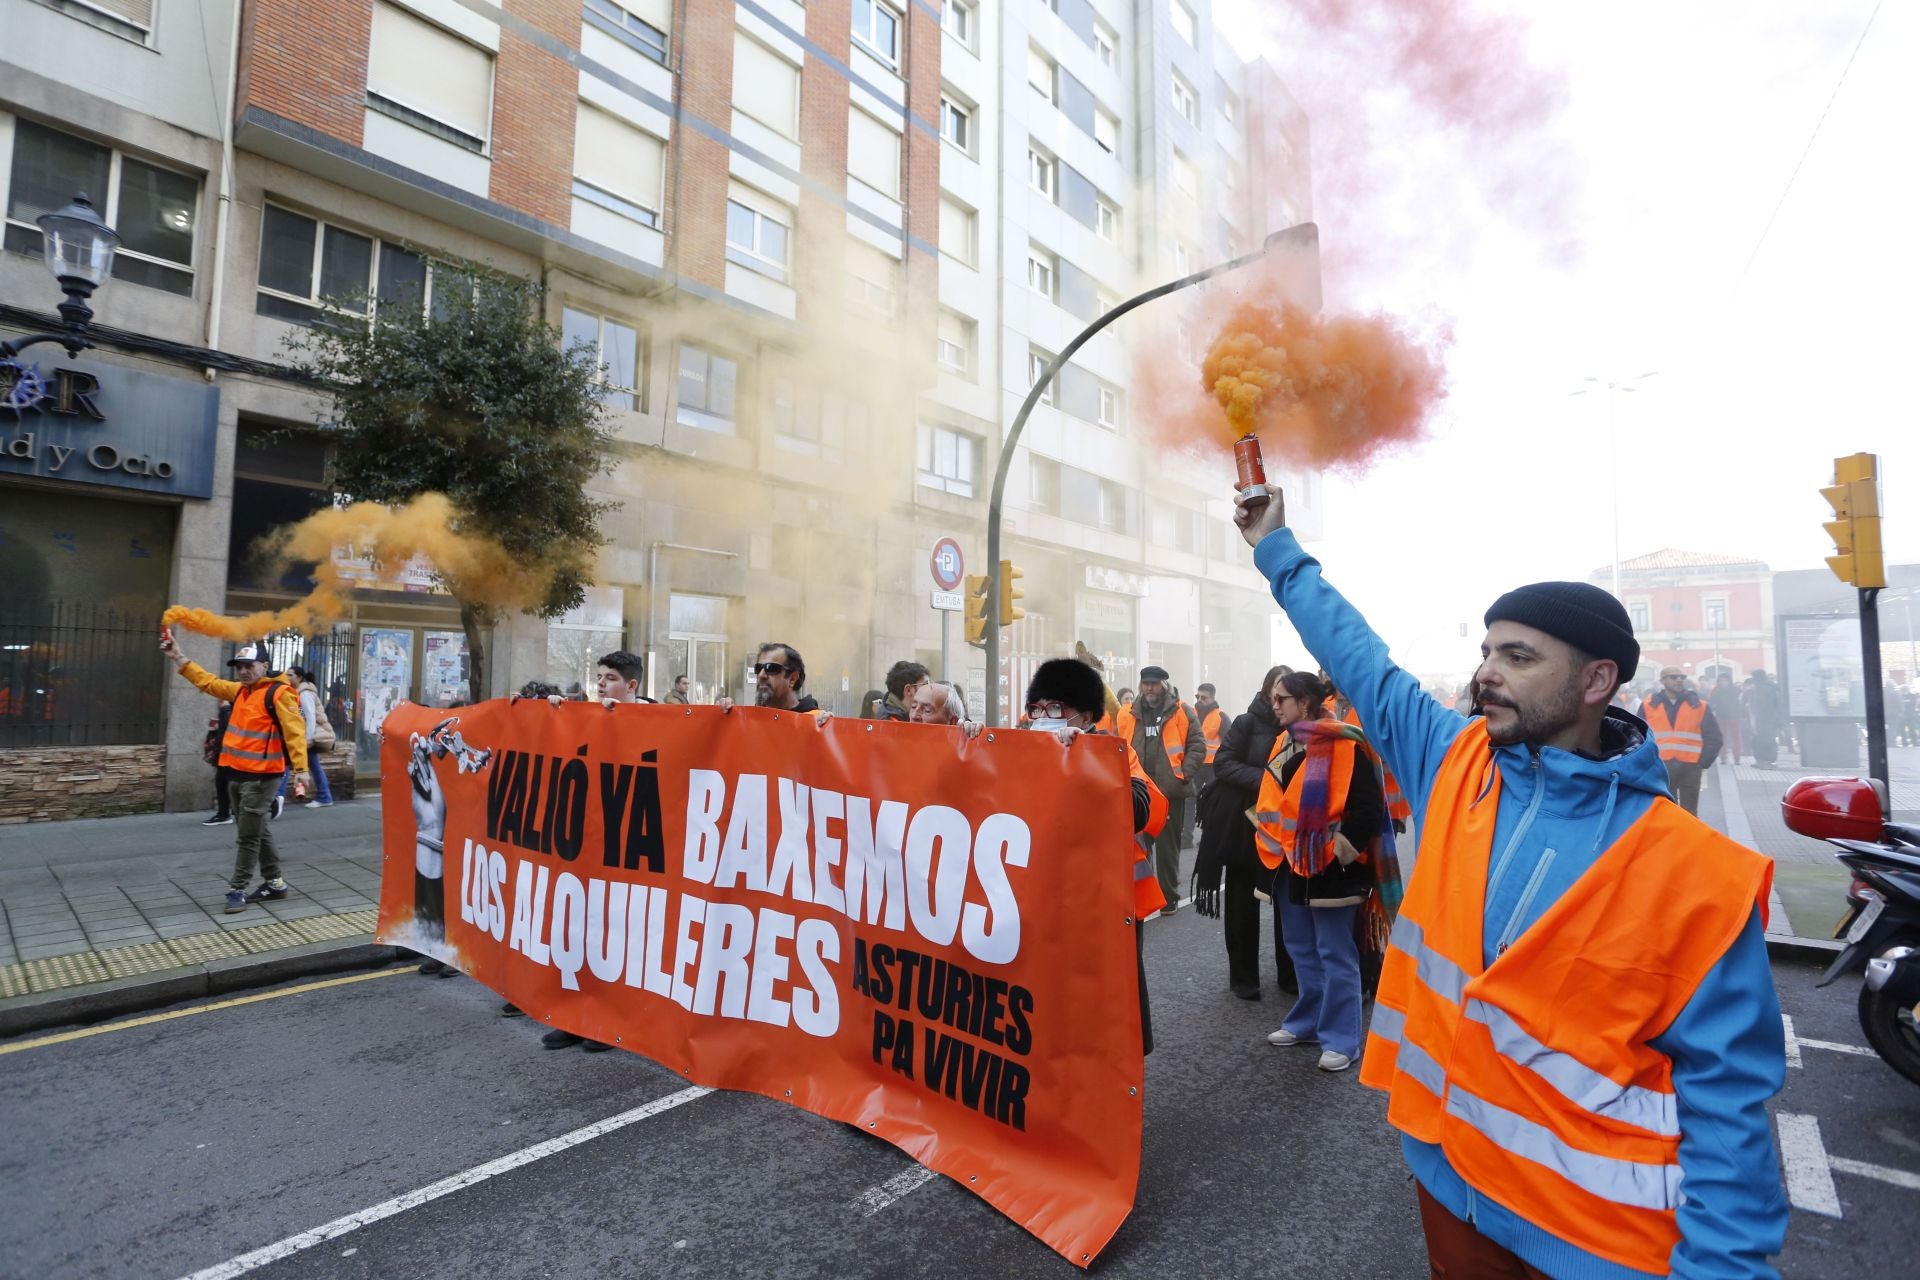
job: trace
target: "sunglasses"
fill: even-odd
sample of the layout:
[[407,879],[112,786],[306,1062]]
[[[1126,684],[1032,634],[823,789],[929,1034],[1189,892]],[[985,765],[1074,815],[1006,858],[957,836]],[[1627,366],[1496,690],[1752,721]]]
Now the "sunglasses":
[[1028,720],[1047,719],[1064,719],[1073,714],[1073,709],[1059,701],[1047,701],[1029,703],[1025,709]]
[[781,663],[755,663],[751,669],[753,674],[757,677],[762,675],[775,676],[787,674],[791,668]]

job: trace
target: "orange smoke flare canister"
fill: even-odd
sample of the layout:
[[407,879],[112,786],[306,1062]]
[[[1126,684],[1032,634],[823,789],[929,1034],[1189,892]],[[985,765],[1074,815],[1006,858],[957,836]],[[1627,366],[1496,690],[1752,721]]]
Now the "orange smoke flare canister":
[[1248,433],[1235,442],[1234,448],[1239,496],[1248,507],[1264,505],[1271,499],[1267,489],[1262,453],[1258,439],[1253,433]]

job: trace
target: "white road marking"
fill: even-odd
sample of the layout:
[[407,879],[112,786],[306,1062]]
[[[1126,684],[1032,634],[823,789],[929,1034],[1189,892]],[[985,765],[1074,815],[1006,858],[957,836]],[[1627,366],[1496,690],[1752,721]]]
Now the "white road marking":
[[853,1206],[865,1217],[871,1217],[936,1177],[935,1172],[922,1166],[915,1165],[884,1182],[868,1189],[855,1199]]
[[1828,1163],[1833,1171],[1871,1178],[1910,1190],[1920,1190],[1920,1175],[1846,1158],[1830,1157]]
[[1831,1175],[1831,1167],[1820,1135],[1818,1118],[1811,1116],[1779,1112],[1776,1117],[1777,1126],[1789,1200],[1793,1207],[1837,1219],[1843,1216]]
[[329,1240],[562,1151],[695,1100],[714,1090],[694,1085],[635,1108],[499,1158],[270,1245],[197,1272],[184,1280],[230,1280]]
[[1875,1051],[1867,1047],[1815,1039],[1801,1039],[1797,1042],[1803,1047],[1868,1057],[1877,1057]]
[[1800,1042],[1796,1035],[1791,1016],[1782,1014],[1785,1050],[1785,1061],[1788,1068],[1800,1069],[1803,1065],[1800,1049]]
[[[1720,768],[1715,770],[1723,810],[1725,834],[1738,843],[1757,850],[1757,844],[1740,795],[1734,768]],[[1766,933],[1777,936],[1793,936],[1794,930],[1776,889],[1770,889]]]

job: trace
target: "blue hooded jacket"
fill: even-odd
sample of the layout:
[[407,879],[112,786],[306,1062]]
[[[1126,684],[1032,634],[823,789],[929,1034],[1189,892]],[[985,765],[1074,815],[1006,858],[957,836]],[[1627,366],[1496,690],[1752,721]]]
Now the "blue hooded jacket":
[[[1719,1280],[1778,1276],[1766,1259],[1783,1245],[1788,1216],[1766,1105],[1785,1083],[1784,1031],[1765,946],[1763,925],[1757,908],[1739,937],[1712,968],[1674,1024],[1650,1043],[1671,1060],[1681,1131],[1682,1202],[1677,1215],[1681,1238],[1670,1258],[1673,1276]],[[1484,963],[1491,960],[1543,914],[1668,788],[1665,768],[1643,721],[1615,708],[1603,726],[1604,759],[1517,744],[1495,748],[1501,784],[1484,908]],[[1356,609],[1322,579],[1320,563],[1303,551],[1291,531],[1282,528],[1261,540],[1254,561],[1311,653],[1353,704],[1372,742],[1399,779],[1420,827],[1433,779],[1450,745],[1472,722],[1425,694],[1416,678],[1398,667]],[[1630,1280],[1646,1274],[1591,1254],[1533,1224],[1464,1183],[1438,1147],[1402,1135],[1403,1155],[1421,1186],[1452,1213],[1532,1265],[1564,1280]]]

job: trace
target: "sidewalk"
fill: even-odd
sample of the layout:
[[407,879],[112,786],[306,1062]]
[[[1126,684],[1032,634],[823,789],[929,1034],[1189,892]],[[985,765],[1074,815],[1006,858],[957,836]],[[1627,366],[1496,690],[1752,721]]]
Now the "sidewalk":
[[[1699,816],[1721,832],[1775,859],[1774,900],[1768,936],[1829,940],[1844,908],[1844,896],[1851,876],[1827,843],[1790,832],[1780,815],[1780,801],[1793,782],[1804,776],[1865,773],[1864,762],[1858,770],[1800,767],[1796,756],[1784,753],[1772,768],[1721,761],[1703,779]],[[1889,770],[1895,819],[1909,823],[1920,821],[1920,748],[1889,749]]]
[[57,823],[0,825],[0,1035],[89,1016],[99,1017],[212,991],[374,961],[394,950],[371,946],[381,875],[380,800],[377,795],[320,809],[290,806],[272,826],[291,894],[280,902],[251,904],[241,913],[223,914],[223,895],[234,857],[234,827],[200,825],[205,813],[157,814]]

